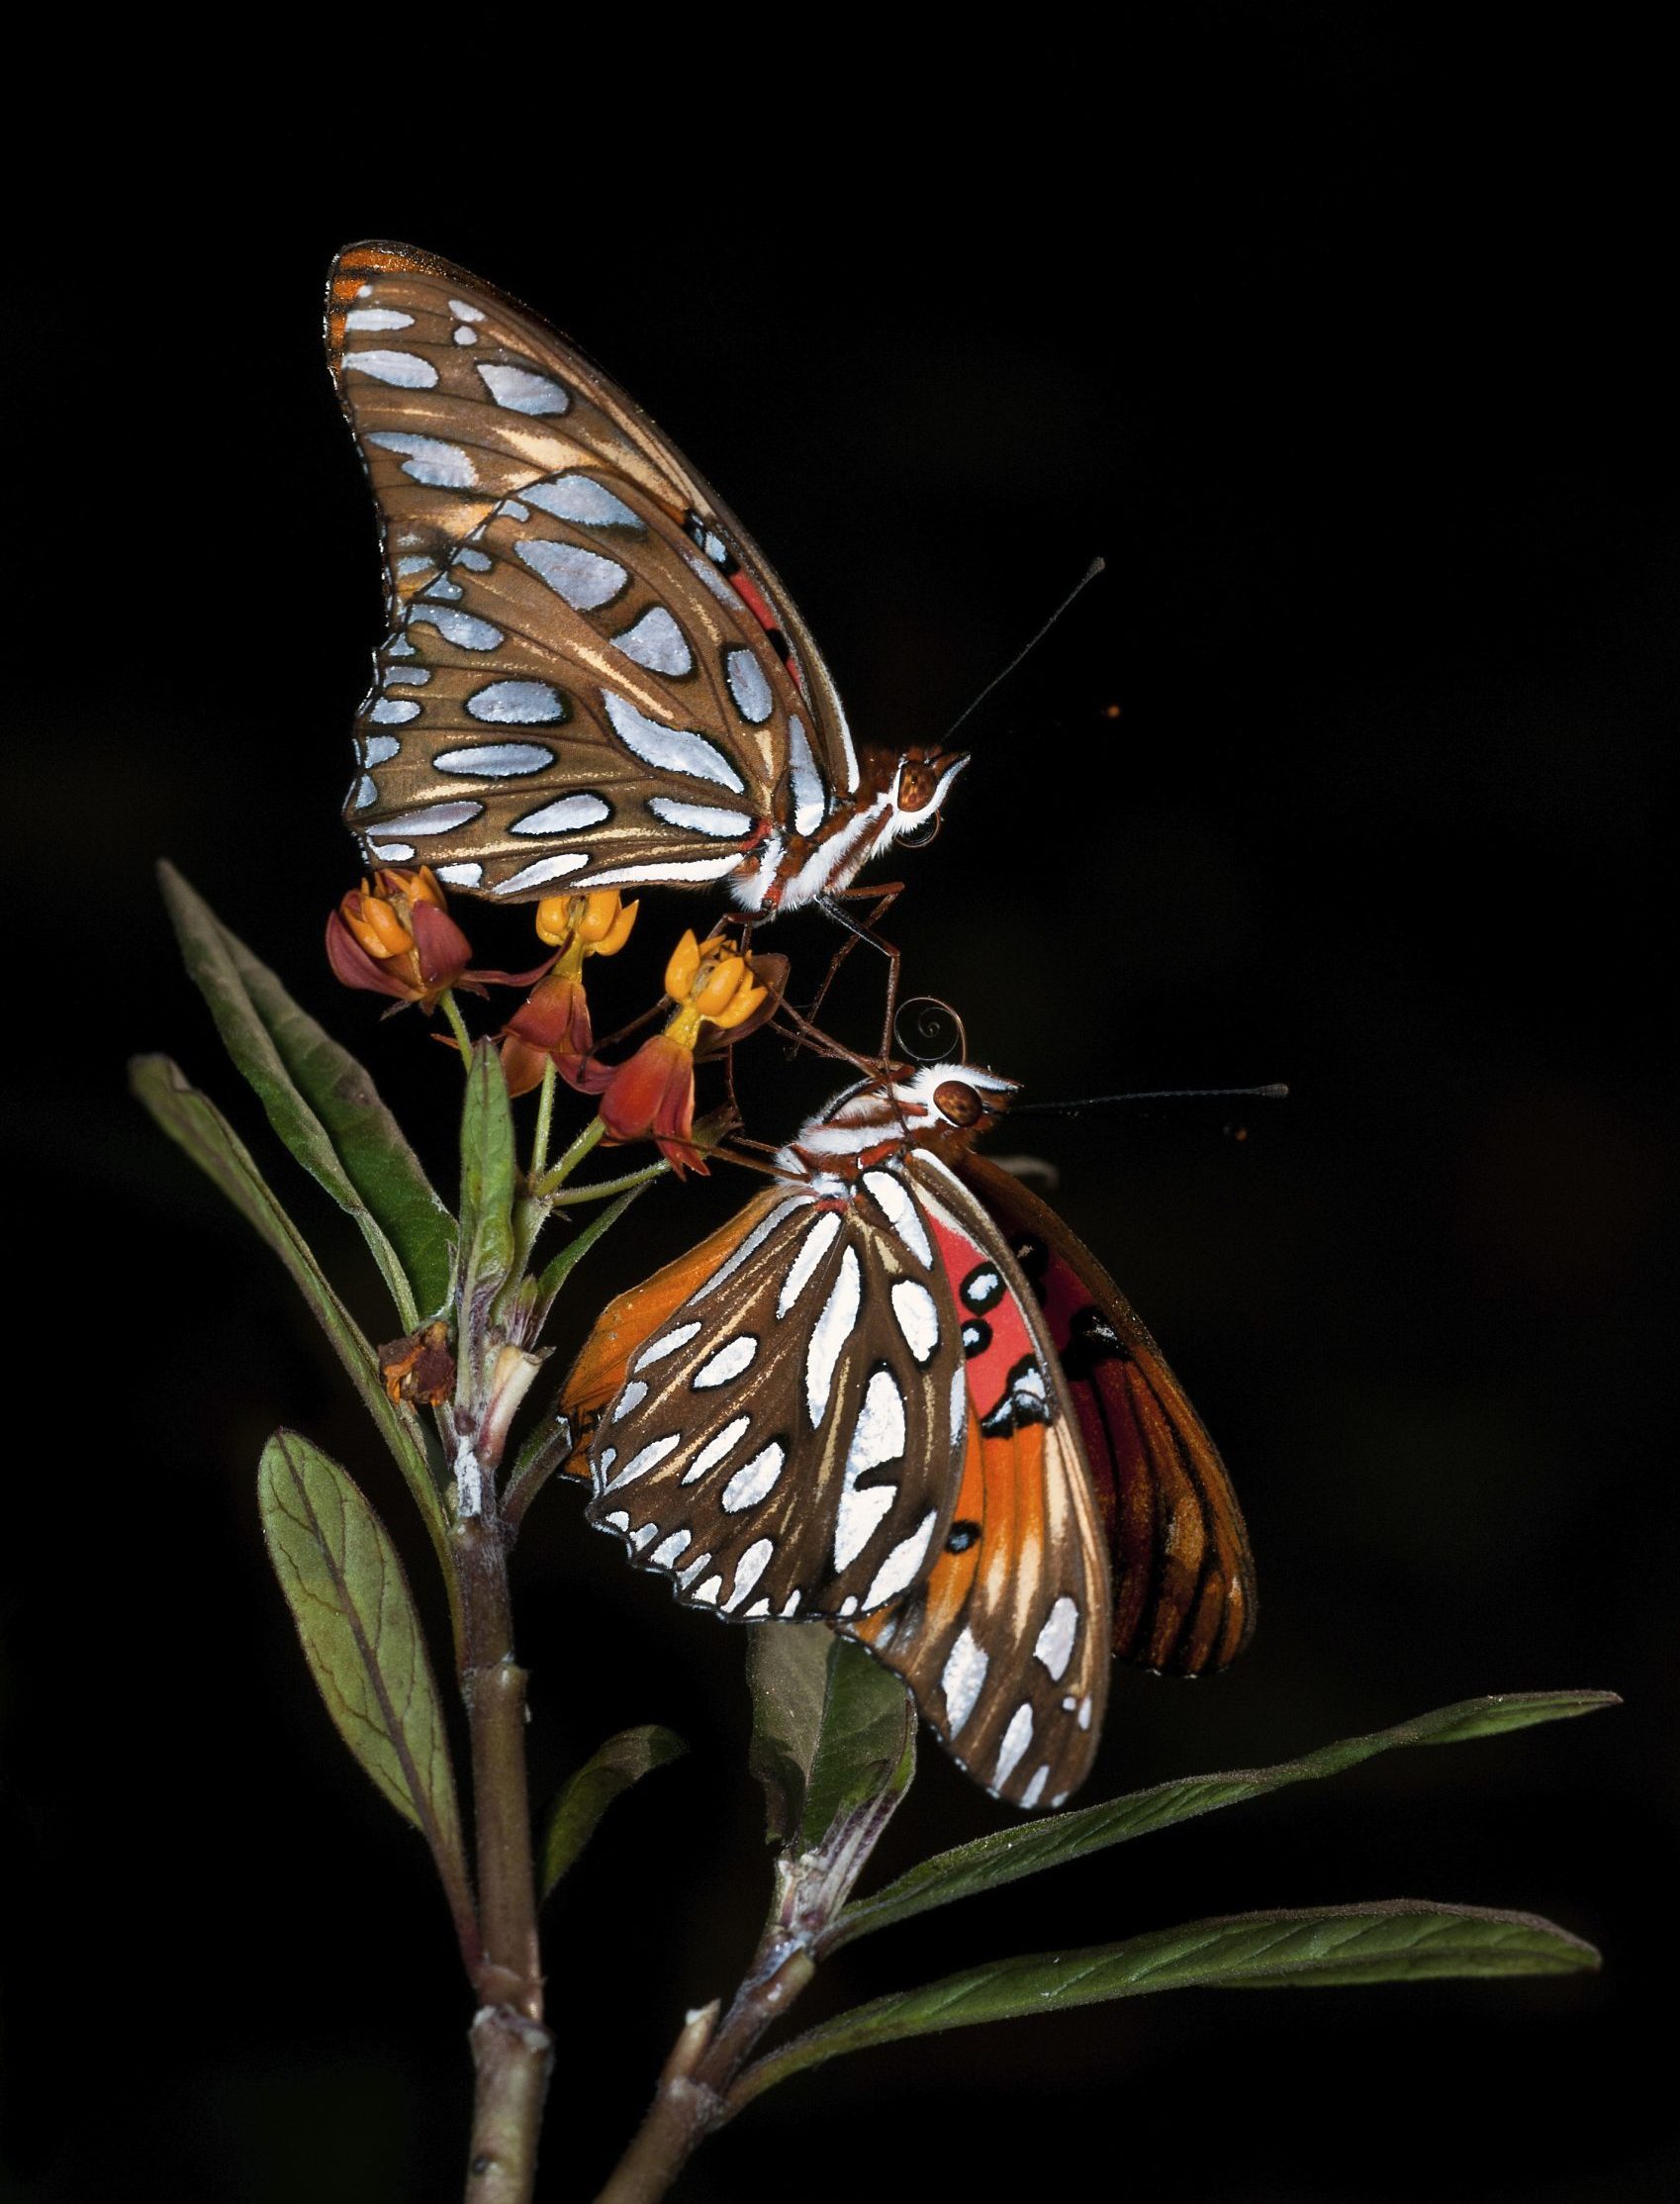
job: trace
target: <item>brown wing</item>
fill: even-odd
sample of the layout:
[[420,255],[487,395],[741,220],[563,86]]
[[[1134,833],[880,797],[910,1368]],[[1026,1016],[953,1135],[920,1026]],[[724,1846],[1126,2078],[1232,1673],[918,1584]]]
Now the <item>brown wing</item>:
[[[593,1427],[591,1520],[620,1535],[637,1565],[670,1574],[679,1599],[739,1619],[789,1615],[831,1617],[871,1611],[897,1597],[940,1549],[956,1503],[966,1419],[960,1335],[932,1250],[895,1228],[902,1206],[879,1207],[866,1188],[846,1199],[826,1200],[797,1186],[760,1196],[710,1244],[709,1268],[679,1301],[663,1274],[640,1291],[636,1310],[607,1309],[564,1392],[567,1412],[584,1413],[616,1371],[625,1379]],[[689,1285],[702,1267],[693,1255],[674,1268]]]
[[1055,1352],[1032,1294],[984,1210],[937,1160],[919,1153],[910,1172],[964,1324],[969,1409],[964,1471],[951,1531],[931,1571],[893,1609],[840,1626],[905,1679],[921,1711],[959,1763],[994,1794],[1022,1807],[1060,1804],[1087,1775],[1102,1728],[1110,1664],[1110,1593],[1106,1544],[1097,1500],[1083,1460],[1075,1414],[1058,1374]]
[[522,901],[565,887],[721,878],[774,827],[810,833],[859,775],[835,686],[790,599],[745,532],[637,407],[566,340],[471,275],[404,246],[369,242],[342,253],[328,282],[327,358],[380,509],[391,631],[376,657],[376,683],[358,718],[358,774],[345,815],[373,861],[422,857],[453,886]]
[[1099,1263],[1053,1210],[997,1166],[971,1154],[959,1166],[962,1177],[995,1219],[1042,1305],[1077,1416],[1110,1540],[1115,1580],[1114,1647],[1123,1658],[1156,1671],[1190,1676],[1225,1667],[1247,1644],[1257,1616],[1254,1566],[1243,1516],[1220,1455],[1156,1343]]

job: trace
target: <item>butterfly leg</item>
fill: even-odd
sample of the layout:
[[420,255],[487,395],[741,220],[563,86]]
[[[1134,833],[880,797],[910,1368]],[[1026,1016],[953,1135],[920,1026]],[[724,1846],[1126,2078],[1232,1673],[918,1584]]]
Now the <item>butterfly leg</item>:
[[[804,1016],[813,1022],[840,968],[858,940],[868,942],[887,958],[888,968],[880,1055],[884,1060],[892,1054],[892,1029],[897,997],[900,951],[874,929],[902,892],[902,882],[840,891],[820,899],[820,906],[850,936],[838,949],[815,999]],[[874,898],[874,907],[861,921],[842,909],[843,903]]]

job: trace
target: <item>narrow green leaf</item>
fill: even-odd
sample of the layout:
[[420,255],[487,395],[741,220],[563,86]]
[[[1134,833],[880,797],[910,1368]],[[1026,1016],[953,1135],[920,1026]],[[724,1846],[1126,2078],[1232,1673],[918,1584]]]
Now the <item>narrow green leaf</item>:
[[586,1848],[608,1807],[625,1790],[657,1769],[687,1754],[685,1741],[660,1724],[630,1728],[608,1739],[561,1787],[550,1814],[541,1848],[539,1895],[545,1899]]
[[461,1241],[463,1296],[484,1305],[508,1280],[515,1260],[514,1226],[515,1161],[513,1117],[499,1055],[488,1039],[476,1043],[467,1078],[462,1123]]
[[193,1087],[168,1057],[137,1058],[130,1068],[133,1090],[158,1123],[204,1171],[278,1255],[318,1318],[399,1465],[419,1504],[448,1576],[447,1526],[417,1428],[389,1400],[379,1376],[376,1354],[326,1277],[304,1239],[264,1182],[244,1146],[212,1102]]
[[165,863],[159,869],[162,890],[189,973],[203,993],[233,1061],[260,1099],[271,1124],[299,1162],[357,1222],[390,1289],[406,1330],[441,1308],[448,1292],[454,1223],[365,1069],[290,997],[277,978],[229,930],[181,875]]
[[396,1549],[370,1505],[340,1466],[295,1433],[281,1431],[264,1448],[258,1473],[259,1507],[269,1554],[294,1617],[308,1663],[333,1721],[355,1759],[393,1805],[424,1834],[452,1898],[469,1887],[446,1727],[417,1611]]
[[800,1822],[801,1848],[812,1851],[842,1816],[871,1801],[890,1795],[896,1802],[913,1778],[916,1724],[914,1701],[897,1678],[856,1644],[836,1638],[828,1672],[827,1692],[815,1755],[810,1768]]
[[747,1676],[754,1708],[748,1767],[765,1791],[767,1839],[774,1844],[790,1844],[801,1827],[808,1779],[816,1758],[827,1695],[829,1670],[837,1640],[825,1625],[768,1622],[752,1625],[747,1632]]
[[614,1225],[652,1181],[648,1180],[620,1194],[579,1230],[557,1252],[544,1269],[537,1286],[534,1320],[537,1330],[541,1326],[554,1299],[581,1259]]
[[1021,1957],[975,1967],[923,1987],[875,1999],[807,2033],[749,2068],[730,2096],[732,2111],[782,2079],[845,2053],[960,2027],[1185,1987],[1341,1986],[1447,1977],[1501,1977],[1561,1973],[1597,1967],[1600,1957],[1592,1947],[1546,1920],[1525,1914],[1405,1900],[1206,1920],[1094,1949]]
[[1392,1749],[1462,1741],[1579,1715],[1621,1703],[1613,1692],[1553,1691],[1487,1696],[1449,1706],[1382,1730],[1330,1745],[1296,1760],[1264,1769],[1201,1775],[1168,1782],[1098,1805],[1022,1822],[925,1861],[880,1892],[843,1912],[823,1943],[827,1952],[872,1931],[1210,1811],[1245,1801],[1297,1782],[1333,1775]]

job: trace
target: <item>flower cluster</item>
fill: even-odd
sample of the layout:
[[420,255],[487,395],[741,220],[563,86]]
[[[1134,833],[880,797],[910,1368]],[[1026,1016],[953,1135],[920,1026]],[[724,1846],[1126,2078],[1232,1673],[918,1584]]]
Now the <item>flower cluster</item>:
[[694,1136],[696,1057],[740,1040],[773,1012],[780,996],[782,958],[751,959],[725,934],[700,941],[687,930],[667,964],[664,989],[673,1011],[662,1029],[616,1066],[599,1058],[583,973],[589,958],[617,955],[631,936],[639,907],[613,889],[547,898],[536,909],[536,931],[552,954],[530,972],[515,974],[471,969],[471,944],[448,912],[435,875],[424,866],[415,870],[384,869],[343,898],[327,922],[327,957],[339,981],[432,1012],[452,989],[483,993],[487,984],[528,985],[530,994],[498,1034],[509,1095],[521,1096],[542,1084],[548,1065],[576,1091],[599,1096],[604,1137],[612,1144],[652,1139],[678,1174],[706,1170]]

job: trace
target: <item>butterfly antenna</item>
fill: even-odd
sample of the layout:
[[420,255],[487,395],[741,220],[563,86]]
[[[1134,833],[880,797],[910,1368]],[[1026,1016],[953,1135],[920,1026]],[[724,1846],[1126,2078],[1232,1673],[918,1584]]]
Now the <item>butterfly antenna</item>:
[[996,689],[1014,673],[1068,611],[1087,586],[1105,570],[1106,560],[1097,555],[1029,639],[976,696],[947,730],[942,742],[947,743]]
[[1069,1101],[1012,1102],[1008,1112],[1011,1119],[1028,1114],[1073,1113],[1106,1107],[1163,1102],[1216,1100],[1283,1100],[1290,1091],[1283,1082],[1265,1085],[1199,1090],[1171,1090],[1126,1093]]

